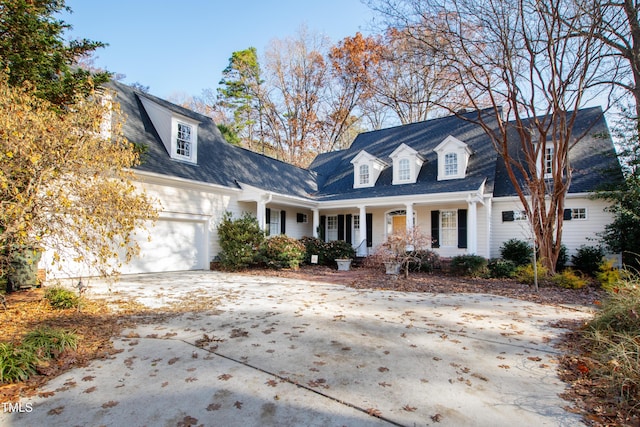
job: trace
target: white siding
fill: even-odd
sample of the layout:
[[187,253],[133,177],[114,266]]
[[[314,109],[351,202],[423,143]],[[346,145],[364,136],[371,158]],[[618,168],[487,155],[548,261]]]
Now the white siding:
[[[605,211],[607,203],[601,200],[592,200],[586,197],[569,197],[565,201],[565,208],[587,208],[587,220],[572,220],[563,222],[563,234],[562,243],[567,247],[569,256],[573,255],[581,245],[595,246],[601,242],[598,235],[613,219],[612,215]],[[500,257],[499,249],[503,243],[512,238],[531,241],[531,233],[528,221],[502,221],[502,211],[522,210],[522,205],[516,199],[502,200],[494,199],[492,221],[491,257]]]

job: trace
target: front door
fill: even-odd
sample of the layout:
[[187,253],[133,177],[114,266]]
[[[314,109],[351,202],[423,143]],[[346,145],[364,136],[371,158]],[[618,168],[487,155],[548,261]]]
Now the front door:
[[396,234],[403,233],[406,231],[406,215],[395,215],[391,217],[392,219],[392,234]]

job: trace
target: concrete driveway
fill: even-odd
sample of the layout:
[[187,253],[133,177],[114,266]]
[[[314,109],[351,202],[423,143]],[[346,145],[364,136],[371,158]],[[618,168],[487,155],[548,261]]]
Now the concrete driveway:
[[114,340],[121,353],[66,373],[46,384],[39,396],[21,401],[20,411],[0,413],[0,424],[8,426],[312,426],[427,425],[450,426],[582,426],[580,417],[562,409],[569,404],[558,396],[566,388],[556,375],[558,351],[552,345],[564,331],[549,325],[559,319],[591,317],[587,309],[547,306],[490,295],[410,293],[353,289],[337,285],[280,278],[236,275],[217,272],[182,272],[124,277],[112,287],[98,281],[90,282],[89,297],[133,299],[158,311],[177,303],[186,304],[195,311],[140,324]]

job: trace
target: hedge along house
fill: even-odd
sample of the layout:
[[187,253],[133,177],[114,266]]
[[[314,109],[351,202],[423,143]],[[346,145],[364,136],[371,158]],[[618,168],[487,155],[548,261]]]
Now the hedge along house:
[[[125,116],[124,134],[129,140],[147,147],[142,164],[135,169],[139,185],[159,201],[161,208],[159,221],[151,230],[151,240],[141,239],[141,256],[122,268],[121,273],[136,273],[207,269],[220,250],[216,231],[225,211],[238,215],[247,212],[255,216],[261,227],[270,235],[285,234],[295,238],[310,236],[350,242],[361,256],[366,256],[392,233],[417,226],[432,237],[432,249],[445,258],[465,253],[497,258],[502,242],[514,237],[528,239],[530,235],[518,198],[505,173],[504,166],[484,131],[479,126],[459,117],[453,116],[359,134],[348,149],[319,155],[306,170],[227,143],[211,119],[153,96],[118,83],[110,83]],[[612,220],[604,201],[591,199],[590,195],[603,180],[620,179],[621,172],[601,109],[593,108],[581,111],[578,126],[590,130],[571,152],[573,171],[572,183],[567,199],[563,241],[571,253],[583,244],[588,244]],[[79,266],[66,266],[63,274],[71,277],[91,275]]]

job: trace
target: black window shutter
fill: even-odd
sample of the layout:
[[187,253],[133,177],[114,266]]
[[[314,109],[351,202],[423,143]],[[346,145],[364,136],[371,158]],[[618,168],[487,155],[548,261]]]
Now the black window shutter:
[[345,229],[344,222],[345,216],[343,215],[339,215],[337,216],[338,226],[338,240],[343,241],[345,236]]
[[564,209],[563,214],[563,220],[571,220],[572,218],[572,209]]
[[270,235],[270,225],[269,227],[271,220],[271,209],[269,208],[265,208],[265,215],[266,231],[266,235]]
[[458,209],[458,248],[467,248],[467,209]]
[[372,229],[372,214],[367,212],[366,217],[366,238],[367,242],[366,245],[368,247],[372,247],[372,242],[373,244],[372,238],[373,234]]
[[502,211],[502,221],[505,222],[509,222],[514,221],[514,211]]
[[296,219],[297,223],[301,223],[304,222],[304,214],[300,213],[297,213],[296,215]]
[[325,241],[325,236],[326,220],[326,216],[322,215],[324,216],[320,216],[320,220],[319,231],[318,235],[320,240]]
[[280,226],[281,230],[281,234],[286,234],[286,211],[282,210],[281,209],[280,216],[280,222],[281,220]]
[[352,217],[351,213],[346,215],[345,236],[345,241],[349,243],[353,244],[352,237]]
[[431,228],[432,248],[440,248],[439,241],[439,233],[440,213],[437,209],[436,211],[431,211]]

